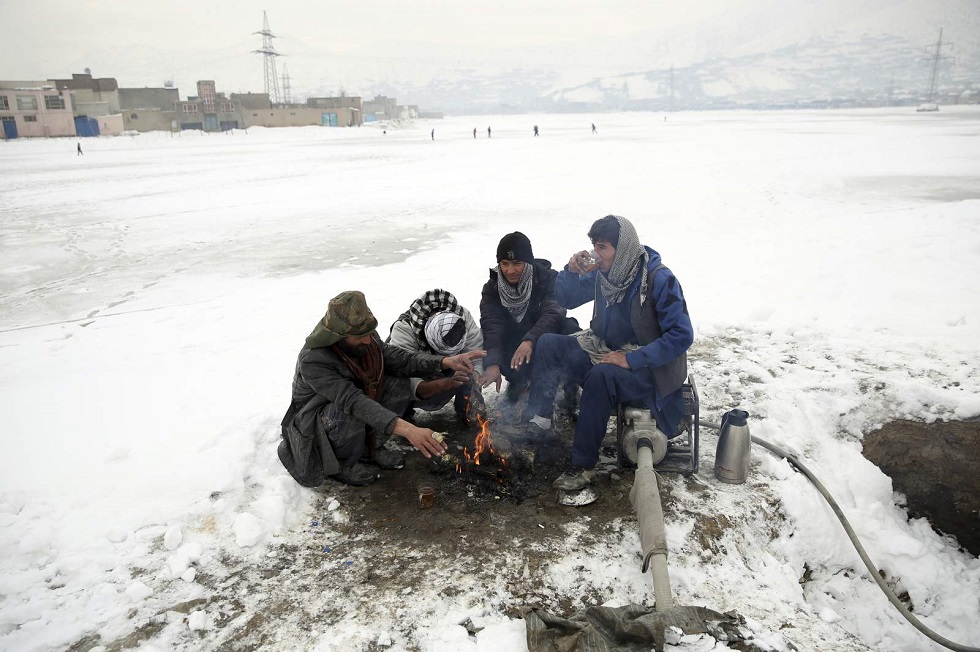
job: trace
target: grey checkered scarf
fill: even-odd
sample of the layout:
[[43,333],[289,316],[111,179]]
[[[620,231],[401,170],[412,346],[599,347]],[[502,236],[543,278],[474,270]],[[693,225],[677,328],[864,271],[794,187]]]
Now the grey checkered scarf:
[[497,273],[497,283],[498,291],[502,305],[506,308],[518,323],[522,321],[526,314],[529,304],[533,283],[533,264],[525,263],[524,269],[516,286],[509,283],[500,269],[499,263],[494,269]]
[[412,302],[408,310],[400,315],[398,320],[407,321],[420,342],[426,343],[425,328],[429,318],[434,312],[451,311],[463,317],[463,311],[453,294],[445,290],[437,288],[425,292]]
[[[640,243],[635,229],[631,222],[625,218],[619,216],[615,216],[620,226],[620,233],[615,256],[609,273],[599,273],[600,289],[608,307],[618,303],[622,301],[627,291],[634,281],[638,272],[645,271],[649,260],[649,255],[645,248]],[[647,275],[643,272],[640,291],[641,306],[645,301],[647,292]]]

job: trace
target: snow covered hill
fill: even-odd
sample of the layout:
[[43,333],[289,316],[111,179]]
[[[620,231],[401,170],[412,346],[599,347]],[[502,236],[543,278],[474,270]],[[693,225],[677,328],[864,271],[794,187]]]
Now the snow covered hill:
[[459,112],[650,109],[655,110],[736,107],[915,103],[929,90],[933,45],[944,30],[939,90],[941,94],[980,91],[980,4],[970,0],[904,1],[865,0],[861,2],[782,3],[760,2],[755,10],[731,12],[692,23],[668,26],[622,38],[603,37],[559,45],[493,54],[417,44],[386,44],[381,48],[403,53],[386,74],[365,84],[375,92],[393,95],[424,107]]

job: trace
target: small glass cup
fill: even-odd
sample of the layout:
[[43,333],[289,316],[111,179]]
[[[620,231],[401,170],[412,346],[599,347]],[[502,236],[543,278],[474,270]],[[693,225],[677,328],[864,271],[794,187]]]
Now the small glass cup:
[[432,507],[434,503],[435,491],[435,487],[429,483],[423,483],[418,486],[419,505],[420,509],[426,509]]
[[594,250],[589,252],[580,260],[580,264],[587,274],[592,271],[597,267],[598,260],[598,256]]

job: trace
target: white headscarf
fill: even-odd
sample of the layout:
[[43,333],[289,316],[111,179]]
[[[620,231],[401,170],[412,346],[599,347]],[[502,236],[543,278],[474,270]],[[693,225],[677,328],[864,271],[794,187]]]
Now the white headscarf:
[[461,352],[465,344],[466,324],[462,317],[454,312],[443,311],[435,313],[428,319],[424,330],[425,338],[429,345],[437,354],[445,356],[452,356]]

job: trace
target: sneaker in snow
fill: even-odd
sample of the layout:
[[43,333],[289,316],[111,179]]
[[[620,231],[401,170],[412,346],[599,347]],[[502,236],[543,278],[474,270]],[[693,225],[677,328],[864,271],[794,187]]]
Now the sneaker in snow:
[[593,469],[587,469],[577,466],[572,466],[571,468],[560,475],[553,483],[554,488],[564,491],[578,491],[590,485],[594,479],[597,472]]

